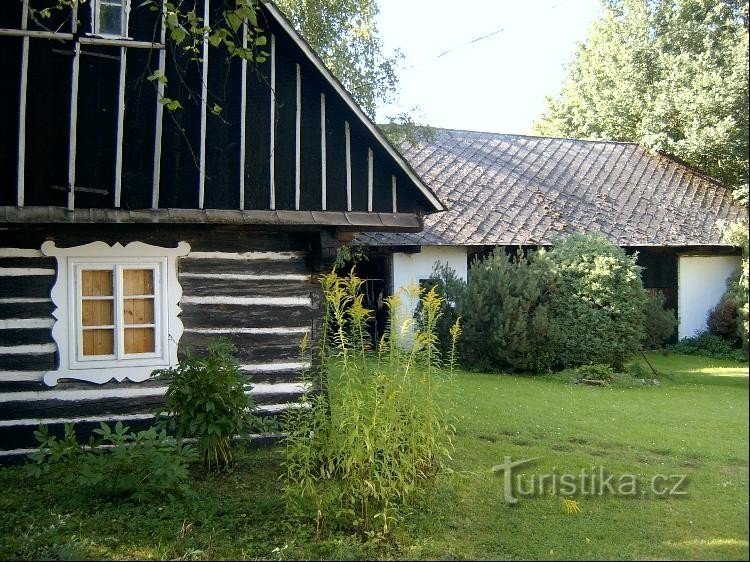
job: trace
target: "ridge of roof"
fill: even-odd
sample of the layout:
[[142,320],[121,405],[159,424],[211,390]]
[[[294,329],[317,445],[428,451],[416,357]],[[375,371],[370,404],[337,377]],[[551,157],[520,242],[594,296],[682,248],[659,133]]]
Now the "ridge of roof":
[[638,147],[647,150],[647,148],[633,141],[620,141],[604,139],[589,139],[570,137],[551,136],[543,135],[537,135],[525,133],[505,133],[490,131],[480,131],[469,129],[461,129],[441,127],[432,127],[437,131],[478,134],[483,135],[509,137],[517,137],[533,139],[558,140],[571,141],[585,143],[596,143],[609,144],[628,145]]

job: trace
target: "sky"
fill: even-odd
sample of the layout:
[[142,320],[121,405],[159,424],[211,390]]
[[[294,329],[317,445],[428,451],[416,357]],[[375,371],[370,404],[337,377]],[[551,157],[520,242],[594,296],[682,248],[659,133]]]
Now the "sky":
[[578,42],[583,41],[590,25],[600,14],[599,0],[380,0],[379,29],[386,55],[399,48],[405,56],[399,73],[400,85],[397,104],[379,108],[377,119],[381,123],[385,117],[418,107],[414,114],[417,121],[437,127],[517,134],[531,133],[532,124],[543,110],[546,96],[559,93],[565,74],[565,66],[571,59]]

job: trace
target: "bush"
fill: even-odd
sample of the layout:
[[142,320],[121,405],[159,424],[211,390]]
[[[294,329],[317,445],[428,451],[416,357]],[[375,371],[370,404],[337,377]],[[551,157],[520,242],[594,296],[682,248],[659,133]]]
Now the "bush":
[[[434,287],[441,298],[441,304],[435,329],[441,351],[450,348],[452,342],[451,329],[458,320],[458,305],[464,300],[466,292],[466,282],[459,278],[454,269],[446,263],[436,262],[433,268],[427,289]],[[421,301],[417,307],[416,314],[417,320],[421,323]]]
[[[307,391],[303,398],[303,407],[290,409],[284,414],[287,421],[285,495],[290,512],[315,518],[317,531],[331,522],[340,522],[369,536],[377,529],[383,536],[402,518],[404,505],[425,492],[439,470],[441,457],[448,454],[451,446],[452,425],[440,399],[451,377],[439,368],[441,362],[437,344],[436,327],[442,302],[434,289],[421,295],[422,325],[415,330],[408,349],[392,343],[391,334],[396,331],[392,314],[390,329],[381,340],[376,354],[369,348],[366,336],[366,322],[372,312],[364,308],[359,291],[362,281],[352,274],[345,279],[329,273],[322,278],[326,306],[320,376],[315,386],[322,391]],[[387,303],[392,312],[399,307],[398,297],[390,297]],[[454,341],[458,334],[454,327]]]
[[696,336],[682,339],[679,343],[669,347],[670,350],[676,353],[682,353],[692,355],[698,355],[720,359],[725,359],[743,362],[748,362],[748,357],[747,352],[736,348],[728,340],[708,332],[704,332]]
[[749,348],[750,309],[749,294],[750,278],[749,267],[750,239],[748,235],[748,222],[744,222],[737,222],[726,227],[722,236],[723,241],[741,248],[742,256],[742,261],[738,271],[730,281],[728,292],[731,298],[737,305],[737,329],[739,337],[742,343],[742,347],[747,355]]
[[158,371],[157,375],[171,378],[165,398],[166,419],[161,421],[162,426],[175,433],[178,438],[196,438],[199,453],[208,469],[226,467],[232,462],[231,442],[234,435],[242,435],[247,431],[252,418],[253,401],[246,393],[245,379],[232,355],[233,347],[225,340],[215,340],[208,345],[206,358],[199,358],[189,351],[176,367]]
[[555,277],[546,254],[543,250],[524,256],[520,249],[512,259],[503,248],[497,248],[483,260],[474,262],[464,298],[459,301],[457,311],[462,320],[462,337],[459,343],[460,357],[465,365],[479,369],[508,370],[538,372],[548,371],[552,365],[553,357],[548,351],[548,341],[553,338],[554,325],[550,318],[550,299],[554,289]]
[[654,294],[648,294],[646,298],[644,310],[644,328],[643,347],[648,350],[660,348],[664,345],[667,340],[674,335],[678,323],[676,315],[674,310],[665,308],[665,298],[662,292],[659,291]]
[[154,427],[138,432],[129,432],[129,428],[118,422],[113,430],[104,422],[95,430],[87,446],[80,445],[77,441],[73,426],[66,425],[63,440],[49,434],[47,426],[42,426],[34,434],[40,446],[37,451],[29,455],[31,463],[26,467],[31,476],[38,477],[43,474],[60,480],[65,489],[87,497],[131,497],[137,500],[160,499],[166,493],[185,492],[188,475],[188,463],[196,457],[196,450],[189,445],[183,444]]
[[721,337],[734,346],[738,348],[741,343],[741,331],[738,325],[739,315],[739,303],[736,302],[730,292],[724,294],[719,302],[709,313],[707,319],[708,330],[711,334]]
[[610,381],[614,379],[615,374],[613,370],[609,365],[596,364],[582,365],[573,370],[578,380],[585,380]]
[[644,309],[646,294],[641,281],[641,268],[636,265],[636,257],[627,256],[623,250],[600,236],[573,234],[554,247],[549,256],[555,267],[559,285],[552,298],[551,311],[556,327],[556,338],[546,347],[552,349],[559,367],[569,367],[593,363],[609,364],[616,370],[621,370],[626,359],[640,349],[644,331]]

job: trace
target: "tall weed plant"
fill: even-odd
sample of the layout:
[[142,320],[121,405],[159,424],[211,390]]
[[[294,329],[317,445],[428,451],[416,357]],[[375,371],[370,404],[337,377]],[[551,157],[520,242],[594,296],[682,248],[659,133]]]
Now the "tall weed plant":
[[[444,365],[436,332],[442,300],[434,289],[427,292],[416,288],[422,306],[422,322],[417,326],[410,317],[397,326],[398,315],[392,313],[390,326],[380,342],[369,342],[367,328],[372,312],[363,306],[362,281],[352,273],[344,278],[330,272],[321,279],[326,305],[319,371],[314,377],[310,375],[301,407],[287,411],[285,492],[288,506],[295,514],[315,517],[318,534],[333,525],[354,528],[367,536],[387,534],[404,516],[405,508],[424,493],[440,470],[442,459],[450,455],[454,430],[444,399],[450,388],[456,341],[461,331],[457,323],[452,327],[453,341]],[[392,312],[399,308],[399,295],[388,298],[387,305]]]

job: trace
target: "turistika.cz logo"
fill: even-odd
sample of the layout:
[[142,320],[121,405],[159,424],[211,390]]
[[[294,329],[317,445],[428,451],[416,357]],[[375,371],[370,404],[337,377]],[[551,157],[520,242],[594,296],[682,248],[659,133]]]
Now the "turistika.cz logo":
[[687,475],[681,474],[657,474],[647,478],[633,474],[608,474],[604,466],[593,466],[583,469],[577,473],[558,473],[555,467],[548,474],[514,474],[514,469],[527,465],[541,458],[537,457],[518,460],[514,461],[511,456],[505,456],[502,464],[492,466],[493,472],[504,474],[504,499],[507,504],[517,504],[520,497],[528,497],[551,495],[567,497],[582,496],[598,496],[609,495],[629,497],[651,495],[657,497],[686,495]]

